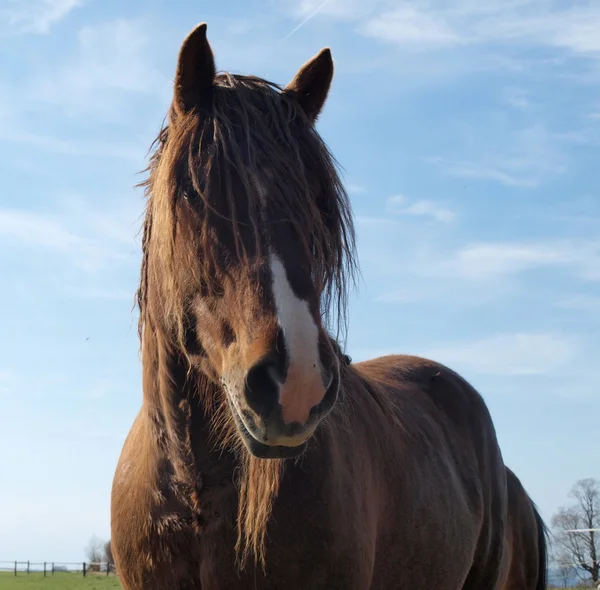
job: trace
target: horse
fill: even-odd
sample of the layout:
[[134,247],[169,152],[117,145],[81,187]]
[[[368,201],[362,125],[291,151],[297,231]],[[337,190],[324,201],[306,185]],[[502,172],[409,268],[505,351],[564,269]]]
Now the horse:
[[545,590],[547,586],[547,528],[535,504],[527,493],[519,479],[511,469],[506,466],[506,476],[508,499],[508,517],[506,530],[507,548],[509,559],[508,577],[503,590]]
[[144,186],[146,196],[140,279],[137,294],[143,399],[117,463],[111,494],[111,541],[115,561],[125,590],[374,589],[449,590],[500,589],[508,574],[508,501],[505,468],[491,416],[481,395],[464,378],[442,364],[417,356],[391,355],[355,363],[343,352],[342,333],[347,322],[347,296],[358,270],[352,212],[335,158],[315,128],[333,82],[334,64],[328,47],[303,64],[286,87],[255,76],[218,72],[203,22],[188,34],[178,52],[171,106],[153,145]]

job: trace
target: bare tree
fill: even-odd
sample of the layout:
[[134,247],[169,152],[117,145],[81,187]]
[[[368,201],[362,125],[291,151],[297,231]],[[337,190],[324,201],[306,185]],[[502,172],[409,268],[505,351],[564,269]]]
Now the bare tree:
[[103,558],[104,548],[102,540],[93,535],[86,547],[85,553],[90,563],[97,563],[101,562]]
[[[554,530],[554,541],[558,554],[564,563],[569,563],[588,573],[595,586],[600,579],[600,533],[594,530],[600,528],[600,482],[591,478],[580,480],[574,485],[569,495],[575,500],[574,505],[567,507],[561,507],[553,517],[551,523]],[[575,530],[582,532],[569,532]]]
[[110,540],[105,543],[104,548],[104,558],[107,564],[107,567],[110,572],[114,567],[114,561],[112,553],[111,542]]
[[556,568],[557,574],[561,581],[564,587],[570,587],[572,582],[576,579],[577,573],[575,568],[572,563],[570,557],[566,553],[562,553],[556,560]]
[[113,563],[113,559],[111,546],[111,542],[109,539],[104,545],[104,557],[105,561],[109,563]]

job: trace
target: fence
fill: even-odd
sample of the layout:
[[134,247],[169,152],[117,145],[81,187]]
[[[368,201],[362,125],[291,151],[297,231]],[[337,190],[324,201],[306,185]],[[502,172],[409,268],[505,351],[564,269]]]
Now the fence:
[[20,574],[43,573],[44,577],[58,573],[70,573],[81,574],[85,577],[90,573],[98,574],[102,573],[108,577],[111,573],[116,574],[114,563],[102,562],[42,562],[20,561],[0,561],[0,572],[13,572],[15,577]]

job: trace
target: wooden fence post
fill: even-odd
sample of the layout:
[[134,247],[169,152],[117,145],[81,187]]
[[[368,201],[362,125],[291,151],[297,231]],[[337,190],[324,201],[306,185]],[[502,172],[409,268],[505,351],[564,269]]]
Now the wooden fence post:
[[87,563],[83,562],[83,575],[85,578],[86,574],[86,564]]
[[51,567],[51,574],[54,575],[55,571],[54,562],[52,562]]
[[44,562],[43,566],[44,570],[43,568],[43,574],[45,578],[46,576],[46,562]]
[[31,573],[30,572],[30,563],[28,559],[27,564],[27,574]]
[[17,576],[17,561],[15,561],[14,564],[14,576]]

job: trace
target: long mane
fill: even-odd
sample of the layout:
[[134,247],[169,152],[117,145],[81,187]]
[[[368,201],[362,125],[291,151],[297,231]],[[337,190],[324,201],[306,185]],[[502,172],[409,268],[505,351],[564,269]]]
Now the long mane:
[[[313,280],[322,294],[321,311],[325,326],[337,329],[337,337],[345,329],[348,286],[355,277],[355,238],[349,201],[337,171],[337,164],[327,147],[295,101],[282,95],[278,86],[260,78],[223,73],[217,76],[210,108],[194,110],[187,114],[170,112],[170,121],[163,126],[152,145],[147,179],[141,183],[147,197],[146,215],[143,226],[142,261],[137,303],[140,312],[138,329],[141,342],[145,325],[153,313],[160,313],[169,319],[179,342],[183,343],[185,328],[185,304],[183,292],[192,283],[210,291],[218,288],[214,277],[227,274],[232,261],[215,255],[214,244],[219,238],[216,228],[225,229],[234,240],[233,254],[241,263],[262,250],[268,230],[260,230],[263,210],[274,211],[292,225],[310,262]],[[283,471],[283,461],[265,461],[254,458],[237,444],[231,417],[222,398],[213,420],[223,443],[242,452],[238,520],[238,548],[244,562],[251,552],[264,565],[266,529]],[[194,207],[201,226],[190,238],[185,253],[176,241],[177,233],[191,214],[190,206]],[[149,305],[149,285],[152,281],[162,293],[166,308],[158,310]],[[268,164],[270,190],[263,195],[256,188],[255,174],[265,170]],[[173,278],[184,274],[188,277],[184,286]],[[185,273],[175,272],[180,264],[187,264]]]
[[[274,209],[293,224],[312,265],[312,272],[316,285],[322,289],[321,310],[327,326],[336,329],[338,336],[345,331],[348,287],[356,277],[355,238],[349,199],[339,176],[337,162],[324,142],[293,100],[283,98],[277,85],[257,77],[225,74],[217,75],[212,109],[182,115],[171,113],[171,123],[164,125],[153,143],[147,179],[139,185],[145,187],[148,200],[143,230],[143,258],[137,300],[140,311],[140,330],[145,319],[150,241],[160,236],[168,269],[173,263],[174,236],[177,230],[177,201],[192,193],[202,209],[202,228],[196,245],[203,258],[196,262],[197,279],[210,288],[216,272],[227,273],[227,265],[215,258],[213,251],[215,221],[230,223],[238,258],[244,260],[248,254],[246,245],[239,237],[243,231],[253,231],[255,251],[261,251],[261,239],[257,229],[261,222],[261,209]],[[259,197],[252,174],[267,163],[270,174],[271,191]]]

